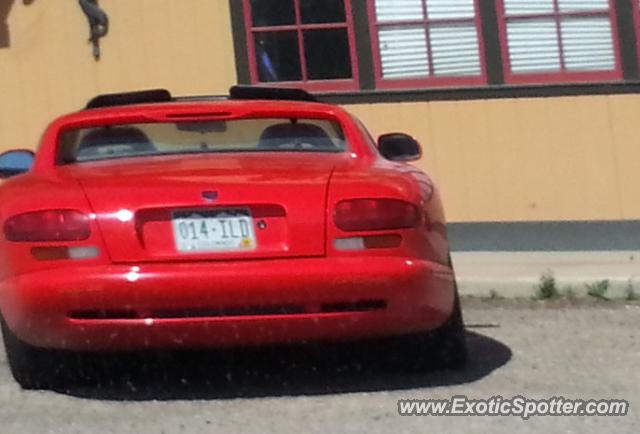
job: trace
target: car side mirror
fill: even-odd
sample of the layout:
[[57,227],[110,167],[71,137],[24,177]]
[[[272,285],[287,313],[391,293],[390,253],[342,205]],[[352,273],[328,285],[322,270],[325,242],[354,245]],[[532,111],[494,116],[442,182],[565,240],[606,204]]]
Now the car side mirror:
[[422,155],[421,147],[417,140],[407,134],[399,133],[393,133],[380,136],[378,140],[378,148],[383,157],[392,161],[399,161],[403,162],[414,161],[420,159]]
[[29,150],[11,150],[4,153],[0,154],[0,179],[6,179],[29,171],[33,164],[35,153]]

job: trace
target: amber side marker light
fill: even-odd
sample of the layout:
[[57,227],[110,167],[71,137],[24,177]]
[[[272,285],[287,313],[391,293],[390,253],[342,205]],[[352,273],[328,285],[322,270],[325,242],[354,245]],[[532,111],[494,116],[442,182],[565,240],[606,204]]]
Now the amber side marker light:
[[397,234],[392,234],[388,235],[381,235],[345,238],[339,238],[334,240],[334,248],[337,250],[347,251],[352,250],[379,249],[386,248],[396,248],[401,246],[402,242],[402,237]]
[[31,250],[31,254],[33,258],[39,261],[75,260],[80,260],[93,259],[98,257],[100,253],[99,248],[92,246],[73,247],[63,246],[45,246],[43,247],[33,247]]

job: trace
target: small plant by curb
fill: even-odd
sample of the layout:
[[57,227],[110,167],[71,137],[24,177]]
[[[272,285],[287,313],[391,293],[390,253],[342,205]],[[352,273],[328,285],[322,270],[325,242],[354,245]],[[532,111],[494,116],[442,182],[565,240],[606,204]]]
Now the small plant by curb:
[[576,292],[572,286],[567,286],[565,287],[564,287],[562,292],[562,296],[568,299],[576,299],[578,296]]
[[498,292],[494,289],[491,289],[487,295],[478,296],[477,298],[483,302],[489,303],[493,302],[497,302],[502,301],[507,299]]
[[557,287],[555,278],[551,272],[547,272],[541,276],[539,285],[538,285],[535,298],[539,300],[543,300],[554,299],[560,297],[560,293]]
[[592,297],[607,300],[606,294],[608,291],[611,283],[607,280],[602,280],[594,283],[586,284],[587,294]]
[[628,301],[639,301],[640,299],[640,294],[636,293],[632,283],[630,281],[626,289],[626,293],[625,300]]
[[489,300],[495,301],[496,300],[502,300],[506,297],[504,297],[497,292],[496,290],[492,289],[489,294]]

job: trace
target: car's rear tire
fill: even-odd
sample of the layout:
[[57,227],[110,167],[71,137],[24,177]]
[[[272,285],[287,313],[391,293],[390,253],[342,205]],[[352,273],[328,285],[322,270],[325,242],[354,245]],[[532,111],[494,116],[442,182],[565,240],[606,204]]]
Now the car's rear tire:
[[393,368],[411,371],[419,371],[435,369],[450,369],[455,370],[464,368],[467,361],[467,350],[464,325],[457,295],[454,308],[450,317],[444,324],[437,329],[429,332],[394,338],[392,346],[386,346],[388,358]]
[[[395,338],[394,344],[390,356],[393,365],[412,371],[430,369],[464,369],[468,358],[466,335],[457,286],[454,278],[454,305],[450,317],[437,329],[428,332]],[[451,258],[448,262],[451,266]]]
[[466,333],[461,306],[453,262],[449,253],[448,258],[448,264],[451,269],[453,274],[454,294],[454,307],[451,315],[447,322],[441,327],[435,331],[432,337],[432,344],[434,347],[436,359],[442,366],[457,369],[465,368],[468,357],[468,353],[466,341]]
[[76,366],[78,360],[75,354],[35,347],[28,344],[19,339],[9,328],[4,320],[0,318],[0,322],[7,359],[12,375],[23,389],[48,389],[57,387],[68,381],[77,373]]
[[432,358],[433,362],[439,367],[455,369],[461,369],[466,365],[468,353],[467,352],[465,329],[458,294],[456,289],[454,309],[451,316],[445,324],[427,336],[428,341],[424,357]]

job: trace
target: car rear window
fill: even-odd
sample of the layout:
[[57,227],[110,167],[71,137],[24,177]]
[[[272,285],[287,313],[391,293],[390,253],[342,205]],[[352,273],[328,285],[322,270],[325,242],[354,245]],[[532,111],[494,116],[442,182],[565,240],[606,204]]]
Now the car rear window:
[[195,121],[171,123],[118,124],[71,130],[62,134],[58,149],[58,164],[65,164],[86,162],[120,158],[197,153],[236,152],[344,152],[347,146],[343,130],[338,122],[327,120],[292,118],[261,118],[218,121]]

